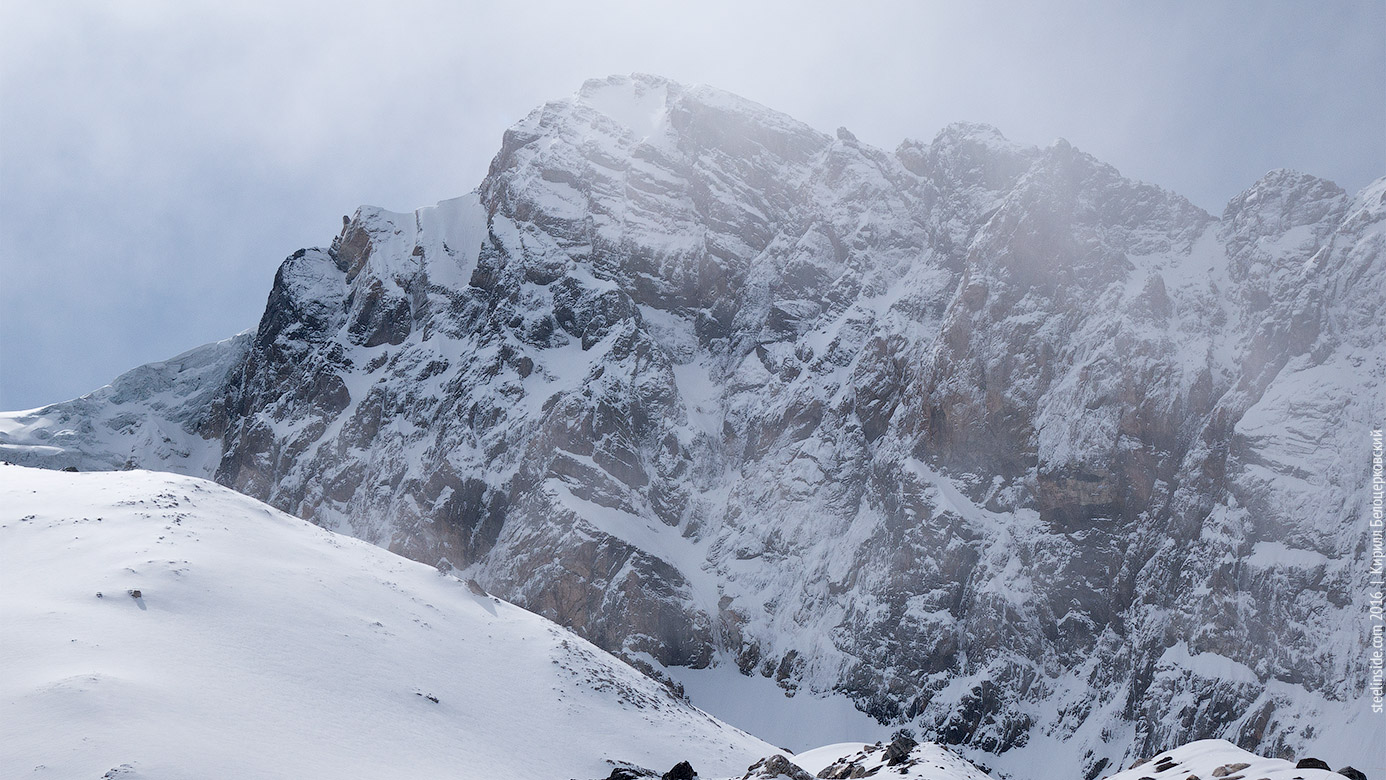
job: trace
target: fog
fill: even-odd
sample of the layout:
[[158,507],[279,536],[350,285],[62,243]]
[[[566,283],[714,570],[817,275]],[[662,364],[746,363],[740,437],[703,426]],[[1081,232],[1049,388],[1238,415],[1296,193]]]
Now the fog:
[[0,409],[26,408],[87,393],[126,369],[256,326],[278,262],[300,246],[328,244],[345,214],[364,203],[402,211],[468,192],[480,181],[505,129],[542,102],[570,95],[586,78],[642,71],[728,89],[829,131],[845,125],[863,141],[892,150],[905,137],[926,139],[958,119],[991,123],[1013,140],[1043,145],[1060,136],[1133,177],[1177,191],[1212,213],[1271,168],[1290,167],[1323,176],[1354,192],[1386,169],[1386,4],[1372,2],[1052,3],[1042,7],[979,3],[373,3],[5,3],[0,6]]

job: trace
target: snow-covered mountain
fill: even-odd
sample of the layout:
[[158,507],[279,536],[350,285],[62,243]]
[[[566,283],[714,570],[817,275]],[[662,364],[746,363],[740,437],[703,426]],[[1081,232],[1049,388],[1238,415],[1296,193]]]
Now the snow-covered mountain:
[[1176,195],[1131,180],[1061,141],[1042,149],[1013,144],[989,127],[959,124],[886,153],[841,130],[831,136],[730,94],[637,75],[590,82],[573,98],[544,105],[509,131],[477,191],[407,215],[362,207],[326,249],[299,250],[280,267],[258,330],[132,372],[84,399],[0,417],[2,457],[48,467],[168,469],[210,478],[296,515],[430,564],[446,559],[491,590],[647,667],[731,665],[799,692],[844,694],[882,722],[908,723],[1008,774],[1092,777],[1190,740],[1218,736],[1274,756],[1313,752],[1343,763],[1386,765],[1365,705],[1368,433],[1386,420],[1385,179],[1352,196],[1313,176],[1273,171],[1212,217]]

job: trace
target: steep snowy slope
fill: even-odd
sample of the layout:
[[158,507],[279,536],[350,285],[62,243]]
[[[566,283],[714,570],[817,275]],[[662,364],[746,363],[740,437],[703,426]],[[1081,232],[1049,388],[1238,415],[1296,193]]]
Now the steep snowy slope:
[[[283,510],[431,564],[444,557],[493,590],[630,659],[658,666],[731,669],[760,676],[799,696],[834,692],[886,724],[908,724],[1021,778],[1043,765],[1056,775],[1087,777],[1193,739],[1216,736],[1275,755],[1361,749],[1377,725],[1366,716],[1367,433],[1386,419],[1386,180],[1353,196],[1314,176],[1272,171],[1214,216],[1059,142],[1040,149],[1011,143],[990,127],[961,124],[888,152],[862,145],[846,129],[830,135],[727,93],[638,75],[588,82],[576,96],[542,106],[507,132],[489,173],[474,194],[406,215],[362,207],[327,249],[300,250],[282,264],[258,329],[227,370],[171,374],[172,389],[118,403],[101,394],[0,419],[4,458],[49,466],[129,463],[205,474]],[[178,444],[178,456],[156,435],[110,436],[128,418]]]
[[[216,403],[231,370],[244,360],[251,344],[251,331],[222,341],[205,345],[160,362],[138,367],[113,380],[111,384],[83,397],[49,407],[0,415],[0,458],[12,458],[29,464],[55,468],[77,467],[83,470],[117,469],[138,466],[211,478],[219,459],[220,445],[195,430]],[[25,442],[20,448],[9,442]]]
[[4,626],[0,647],[0,775],[18,778],[135,777],[342,777],[599,778],[611,772],[610,758],[665,770],[687,759],[706,777],[735,776],[775,748],[700,713],[662,687],[562,628],[425,566],[323,530],[203,480],[146,472],[71,474],[0,465],[0,605]]

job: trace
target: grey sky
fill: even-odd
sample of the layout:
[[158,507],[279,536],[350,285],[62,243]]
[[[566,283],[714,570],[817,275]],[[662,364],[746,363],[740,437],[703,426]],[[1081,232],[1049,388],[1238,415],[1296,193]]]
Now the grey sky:
[[505,129],[541,102],[569,95],[587,78],[640,71],[726,88],[827,130],[845,125],[864,141],[892,149],[904,137],[927,139],[956,119],[989,122],[1015,141],[1044,144],[1060,136],[1134,177],[1168,187],[1212,212],[1270,168],[1292,167],[1329,178],[1353,192],[1386,171],[1386,2],[936,3],[913,2],[369,3],[41,3],[0,0],[0,409],[16,409],[57,401],[94,389],[125,370],[256,325],[278,263],[299,246],[328,244],[342,217],[364,202],[402,211],[468,192],[480,181]]

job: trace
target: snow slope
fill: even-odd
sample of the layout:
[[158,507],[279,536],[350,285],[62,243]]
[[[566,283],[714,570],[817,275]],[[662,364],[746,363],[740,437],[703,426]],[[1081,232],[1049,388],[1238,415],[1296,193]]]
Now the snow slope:
[[705,777],[738,775],[773,747],[711,718],[594,646],[543,618],[473,589],[453,576],[321,529],[201,479],[149,472],[67,473],[0,465],[0,589],[4,628],[0,660],[0,777],[97,778],[114,769],[119,777],[377,777],[542,778],[605,778],[612,759],[660,769],[688,759]]
[[[902,744],[895,742],[879,742],[871,744],[842,743],[829,745],[795,755],[793,759],[794,763],[812,775],[833,778],[876,776],[901,780],[991,780],[989,775],[939,745],[932,743],[915,744],[911,741]],[[900,749],[899,755],[892,757],[892,749]]]
[[[1297,768],[1294,761],[1261,757],[1241,749],[1223,740],[1201,740],[1164,752],[1127,770],[1108,776],[1105,780],[1184,780],[1189,777],[1260,778],[1264,780],[1342,780],[1345,775],[1319,768]],[[1359,765],[1355,768],[1366,773],[1369,778],[1379,777],[1383,767],[1368,767]],[[1333,764],[1335,770],[1344,768]]]
[[733,664],[726,663],[706,668],[670,667],[664,671],[682,687],[691,701],[725,722],[743,729],[784,749],[802,750],[819,745],[854,740],[853,752],[863,744],[887,738],[894,728],[879,723],[855,707],[850,699],[841,694],[820,696],[803,693],[789,698],[774,680],[757,675],[743,675]]
[[96,391],[62,404],[0,415],[0,457],[42,467],[59,469],[75,465],[85,471],[140,466],[211,478],[219,461],[219,441],[195,431],[197,421],[205,414],[232,368],[245,358],[254,334],[250,330],[218,342],[201,346],[171,358],[132,369]]

